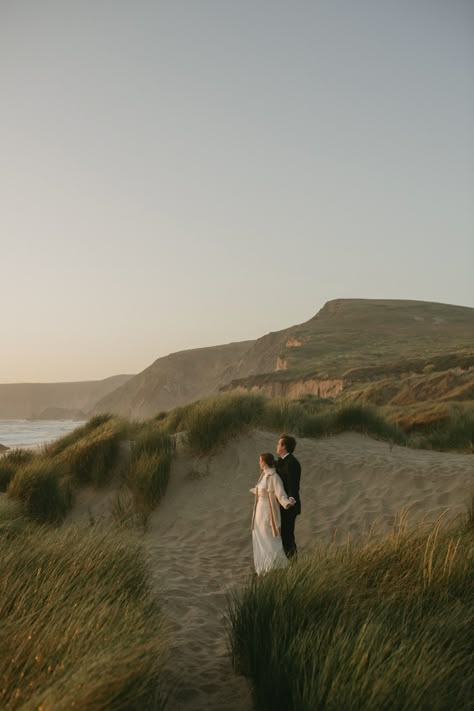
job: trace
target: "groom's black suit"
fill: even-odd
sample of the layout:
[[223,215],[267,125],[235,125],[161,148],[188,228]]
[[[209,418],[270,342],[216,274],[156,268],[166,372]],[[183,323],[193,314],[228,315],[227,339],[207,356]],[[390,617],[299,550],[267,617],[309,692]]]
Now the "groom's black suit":
[[299,461],[295,458],[293,454],[288,454],[286,457],[278,459],[276,463],[276,470],[282,481],[287,495],[295,498],[296,504],[288,509],[280,507],[281,519],[281,534],[283,547],[286,555],[289,558],[296,554],[297,550],[294,533],[296,516],[301,513],[300,489],[301,467]]

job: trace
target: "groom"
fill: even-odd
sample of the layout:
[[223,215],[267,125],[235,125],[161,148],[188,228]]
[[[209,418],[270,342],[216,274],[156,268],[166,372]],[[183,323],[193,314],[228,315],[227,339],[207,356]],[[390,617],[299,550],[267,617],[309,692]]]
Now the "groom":
[[294,457],[293,453],[296,445],[296,440],[291,436],[283,433],[278,440],[276,451],[279,457],[276,463],[276,470],[282,481],[286,492],[289,497],[292,496],[296,501],[296,505],[288,509],[280,507],[281,519],[281,534],[283,547],[286,555],[289,559],[297,554],[297,550],[294,533],[296,516],[301,513],[301,504],[299,491],[301,472],[301,466],[298,460]]

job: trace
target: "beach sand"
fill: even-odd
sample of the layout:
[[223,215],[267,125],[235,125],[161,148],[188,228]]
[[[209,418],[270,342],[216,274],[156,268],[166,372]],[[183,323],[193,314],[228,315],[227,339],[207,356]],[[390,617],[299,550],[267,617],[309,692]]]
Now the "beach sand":
[[[253,432],[233,440],[211,458],[192,458],[181,444],[173,464],[169,489],[162,503],[152,516],[144,539],[152,564],[154,582],[172,628],[172,645],[167,673],[173,685],[170,701],[170,709],[221,711],[245,711],[253,707],[247,681],[233,673],[224,624],[226,597],[235,587],[243,584],[253,572],[250,524],[253,500],[248,490],[258,479],[258,455],[265,451],[275,452],[277,436],[266,432]],[[302,515],[297,519],[296,536],[300,554],[304,555],[314,545],[363,537],[374,526],[374,534],[390,532],[396,514],[409,506],[409,525],[433,521],[446,510],[449,518],[465,514],[474,485],[474,460],[473,456],[411,449],[395,446],[353,432],[318,440],[299,439],[295,453],[302,465]],[[94,513],[92,497],[87,506]]]

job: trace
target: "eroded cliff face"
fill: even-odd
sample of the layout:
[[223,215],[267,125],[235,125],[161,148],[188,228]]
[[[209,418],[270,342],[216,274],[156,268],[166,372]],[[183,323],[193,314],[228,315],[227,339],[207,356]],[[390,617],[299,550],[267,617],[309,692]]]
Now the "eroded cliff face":
[[319,379],[308,379],[309,380],[281,381],[274,381],[266,383],[244,386],[241,384],[225,388],[226,392],[255,393],[259,393],[271,397],[276,397],[297,398],[309,394],[324,398],[336,397],[344,390],[344,380],[340,379],[325,380]]
[[288,363],[287,359],[281,357],[277,357],[275,371],[286,370],[288,367]]
[[286,347],[294,348],[297,347],[301,347],[303,344],[303,342],[297,338],[293,336],[288,339],[286,343]]

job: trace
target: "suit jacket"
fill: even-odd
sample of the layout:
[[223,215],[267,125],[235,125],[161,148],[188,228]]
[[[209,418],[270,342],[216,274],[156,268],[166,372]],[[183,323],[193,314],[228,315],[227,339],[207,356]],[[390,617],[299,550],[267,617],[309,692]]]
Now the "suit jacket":
[[276,470],[282,481],[287,495],[293,497],[296,501],[296,505],[291,509],[284,512],[292,511],[296,515],[301,513],[300,488],[301,466],[299,462],[294,456],[293,454],[289,454],[284,458],[278,459],[276,463]]

